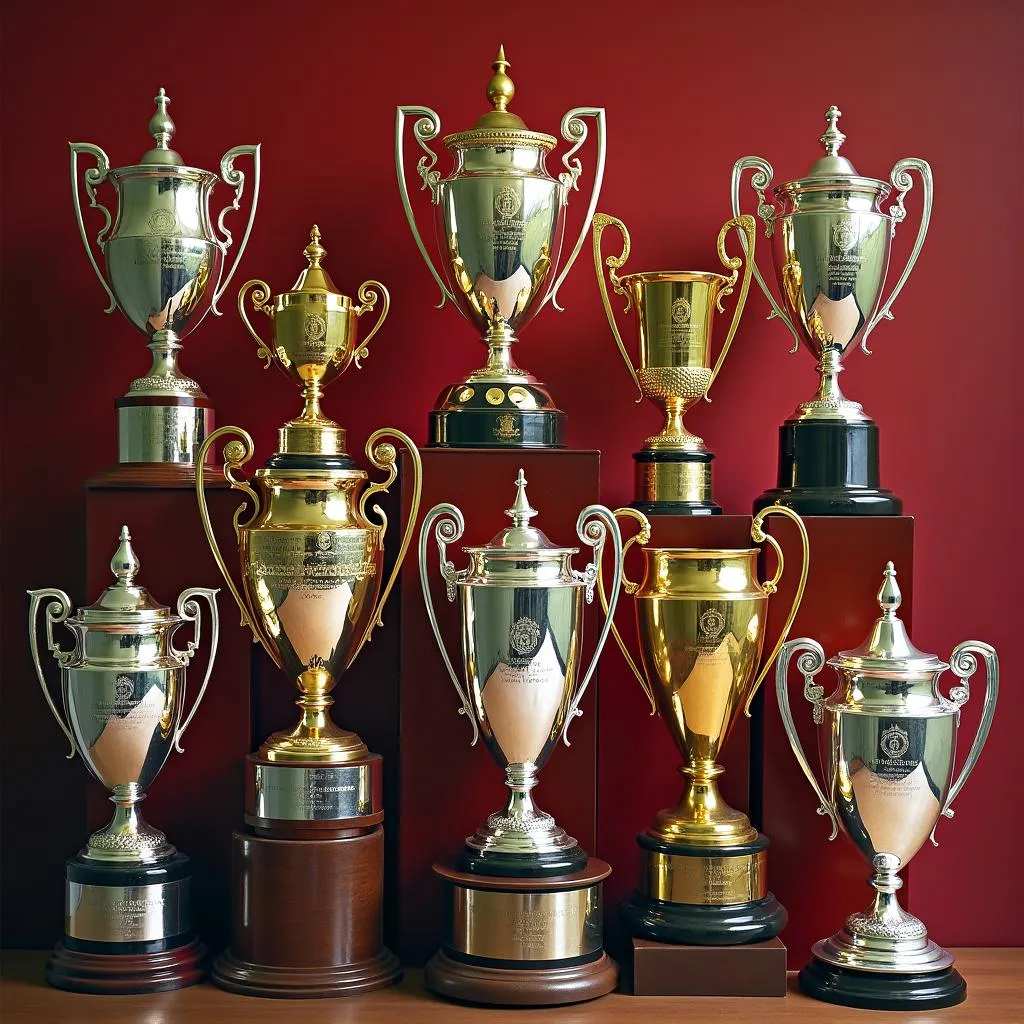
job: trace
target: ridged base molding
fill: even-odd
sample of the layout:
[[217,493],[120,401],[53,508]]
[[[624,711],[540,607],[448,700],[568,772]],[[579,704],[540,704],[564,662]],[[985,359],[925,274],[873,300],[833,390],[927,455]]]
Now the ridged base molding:
[[614,991],[618,981],[618,968],[606,953],[590,963],[568,967],[503,969],[473,965],[454,960],[440,950],[426,965],[425,979],[427,988],[438,995],[463,1002],[503,1006],[548,1006],[563,1005],[595,999]]
[[786,911],[771,893],[764,899],[722,906],[667,903],[634,891],[619,910],[631,935],[659,942],[698,945],[734,945],[767,941],[779,934],[787,920]]
[[860,971],[839,967],[814,959],[799,972],[799,984],[802,991],[812,997],[829,1003],[867,1009],[917,1011],[935,1009],[956,1005],[966,1000],[967,987],[965,980],[953,967],[937,972],[903,974]]
[[56,988],[74,992],[110,995],[151,993],[178,989],[198,983],[206,974],[208,955],[205,946],[197,939],[193,939],[189,944],[164,951],[144,954],[110,954],[82,952],[66,948],[63,942],[58,944],[46,968],[46,980]]
[[387,987],[401,981],[402,969],[396,956],[388,949],[382,948],[379,954],[370,960],[336,967],[275,967],[253,964],[237,959],[228,949],[216,959],[211,979],[221,988],[238,994],[274,998],[317,998],[356,995]]

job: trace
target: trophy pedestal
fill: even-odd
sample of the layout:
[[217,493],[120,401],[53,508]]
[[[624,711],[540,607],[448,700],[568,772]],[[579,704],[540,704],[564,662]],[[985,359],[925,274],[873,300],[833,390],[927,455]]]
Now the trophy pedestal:
[[134,395],[130,393],[115,401],[118,425],[118,458],[121,465],[150,464],[172,467],[179,470],[193,470],[198,451],[205,437],[214,430],[214,411],[208,399],[200,394],[193,397],[174,396]]
[[878,426],[872,422],[849,423],[838,421],[797,420],[784,422],[779,433],[778,486],[763,493],[754,503],[754,512],[772,504],[783,504],[806,516],[899,516],[902,511],[902,501],[890,491],[880,489]]
[[619,910],[628,931],[634,936],[661,942],[709,946],[762,943],[777,936],[786,923],[787,912],[767,889],[766,870],[768,839],[760,835],[753,842],[716,847],[664,843],[642,833],[638,838],[643,860],[640,884]]
[[457,860],[458,871],[477,876],[524,878],[542,878],[575,873],[586,868],[589,859],[582,847],[576,846],[567,850],[533,854],[505,854],[466,848]]
[[713,453],[706,451],[680,451],[643,449],[633,454],[635,464],[635,492],[637,497],[631,506],[649,516],[721,515],[723,509],[712,500],[711,486]]
[[777,938],[741,946],[698,946],[661,943],[635,937],[631,940],[632,970],[632,994],[639,996],[715,996],[784,997],[787,991],[786,946]]
[[190,859],[179,853],[161,863],[134,866],[99,862],[78,856],[66,861],[66,900],[65,935],[45,969],[48,982],[58,988],[84,993],[129,994],[177,989],[200,982],[206,971],[207,950],[193,934],[190,917]]
[[425,981],[428,989],[451,1000],[509,1006],[552,1006],[591,1000],[615,990],[619,970],[602,948],[601,883],[612,871],[603,861],[590,859],[585,869],[574,874],[543,878],[488,877],[461,872],[448,862],[432,866],[444,885],[445,929],[442,948],[427,964]]
[[867,1009],[917,1011],[943,1008],[961,1003],[966,999],[967,987],[964,978],[952,967],[936,972],[894,973],[864,971],[839,967],[814,958],[799,973],[799,984],[802,991],[815,998],[829,1003]]
[[536,383],[493,382],[482,380],[457,384],[445,390],[439,397],[436,409],[429,413],[428,442],[429,447],[470,448],[561,448],[566,414],[558,409],[544,387]]

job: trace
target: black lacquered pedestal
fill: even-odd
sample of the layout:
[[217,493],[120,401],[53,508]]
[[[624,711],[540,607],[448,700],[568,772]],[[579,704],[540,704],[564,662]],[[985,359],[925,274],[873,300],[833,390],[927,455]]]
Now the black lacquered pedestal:
[[950,968],[936,972],[923,972],[903,974],[861,971],[839,967],[814,958],[799,972],[799,984],[802,991],[815,998],[830,1003],[868,1009],[916,1011],[941,1008],[959,1004],[966,999],[966,982],[956,969]]

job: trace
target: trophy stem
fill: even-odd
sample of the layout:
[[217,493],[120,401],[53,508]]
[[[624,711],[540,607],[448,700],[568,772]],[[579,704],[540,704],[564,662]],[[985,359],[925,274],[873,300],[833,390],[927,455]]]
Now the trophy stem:
[[172,330],[162,330],[154,333],[148,347],[153,354],[153,361],[148,374],[144,377],[133,380],[129,392],[152,392],[164,395],[180,394],[192,398],[205,397],[197,382],[181,373],[178,366],[178,354],[183,347],[178,334]]
[[802,404],[797,411],[796,419],[830,419],[848,422],[866,422],[870,419],[864,413],[861,404],[848,399],[842,392],[838,382],[838,376],[844,369],[841,359],[842,354],[839,349],[823,342],[819,362],[817,368],[820,375],[819,387],[815,398]]
[[536,766],[531,762],[510,765],[505,768],[505,781],[509,791],[509,796],[501,815],[506,818],[522,821],[532,821],[542,815],[532,799],[531,791],[536,786],[538,779]]
[[673,808],[660,811],[649,834],[662,841],[673,843],[708,844],[734,844],[751,842],[757,839],[757,834],[746,815],[730,807],[721,796],[716,779],[724,772],[724,768],[710,759],[703,759],[680,766],[679,771],[687,777],[687,786],[679,803]]
[[523,378],[529,375],[515,365],[511,352],[511,347],[518,339],[512,329],[502,320],[496,319],[489,324],[487,332],[482,339],[488,348],[486,365],[472,374],[468,380],[499,380],[505,378]]
[[[342,763],[366,758],[370,752],[358,735],[337,726],[327,712],[335,700],[322,690],[314,693],[303,692],[296,703],[303,715],[293,730],[274,733],[260,748],[259,756],[274,762],[330,763]],[[309,673],[300,678],[300,685]]]
[[148,825],[139,813],[138,805],[146,796],[135,782],[115,786],[108,797],[115,805],[114,815],[108,824],[90,837],[84,855],[90,859],[123,862],[148,863],[164,860],[175,855],[175,848],[167,842],[164,834]]
[[704,450],[703,439],[689,432],[683,421],[684,414],[693,402],[689,397],[669,396],[664,399],[665,422],[660,433],[644,440],[647,448],[698,451]]

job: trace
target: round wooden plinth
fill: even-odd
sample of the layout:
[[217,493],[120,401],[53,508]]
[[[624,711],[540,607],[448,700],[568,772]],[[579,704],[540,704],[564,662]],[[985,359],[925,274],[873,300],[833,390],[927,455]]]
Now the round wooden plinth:
[[380,953],[373,959],[359,963],[330,967],[277,967],[252,964],[237,959],[229,949],[217,958],[212,974],[213,981],[223,989],[243,995],[278,998],[306,998],[333,997],[360,994],[389,986],[401,980],[402,969],[396,955],[382,946]]
[[568,967],[503,969],[477,966],[456,961],[440,951],[427,963],[425,975],[426,986],[430,991],[447,998],[464,1002],[506,1006],[552,1006],[586,1001],[606,995],[615,989],[618,979],[618,968],[606,954],[602,953],[599,959],[586,964]]
[[207,966],[207,949],[198,939],[193,939],[189,944],[164,951],[144,954],[119,954],[87,953],[66,948],[63,942],[58,944],[46,968],[46,979],[53,987],[74,992],[109,995],[151,993],[187,987],[203,980]]

